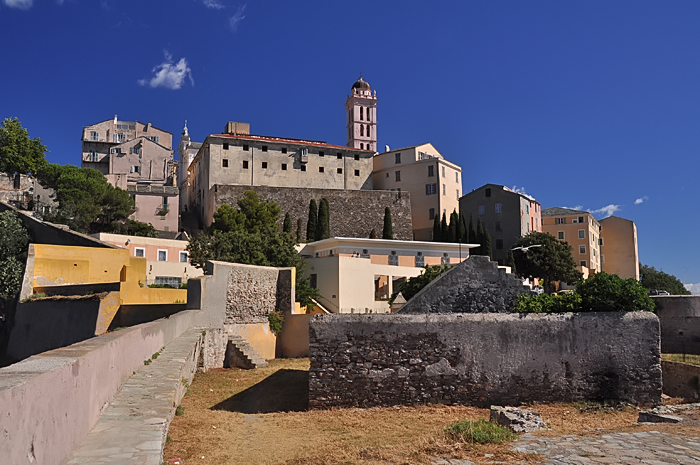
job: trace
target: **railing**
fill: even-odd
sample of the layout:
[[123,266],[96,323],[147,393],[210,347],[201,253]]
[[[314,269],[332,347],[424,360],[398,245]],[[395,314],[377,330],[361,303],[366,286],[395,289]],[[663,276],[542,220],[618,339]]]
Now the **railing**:
[[170,211],[169,206],[168,204],[162,204],[157,207],[156,212],[157,215],[167,214]]

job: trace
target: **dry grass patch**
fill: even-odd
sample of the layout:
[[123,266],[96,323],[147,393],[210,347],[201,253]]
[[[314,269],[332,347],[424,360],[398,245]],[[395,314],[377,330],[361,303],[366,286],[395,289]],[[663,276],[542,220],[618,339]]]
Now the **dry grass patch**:
[[668,361],[679,362],[695,365],[700,365],[700,355],[684,354],[662,354],[661,356],[662,360]]

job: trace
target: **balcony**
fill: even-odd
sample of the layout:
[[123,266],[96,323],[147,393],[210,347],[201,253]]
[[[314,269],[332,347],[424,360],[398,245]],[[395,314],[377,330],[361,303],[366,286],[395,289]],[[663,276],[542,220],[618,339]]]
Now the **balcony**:
[[168,213],[169,211],[169,205],[167,204],[162,204],[158,206],[156,210],[156,215],[164,215]]

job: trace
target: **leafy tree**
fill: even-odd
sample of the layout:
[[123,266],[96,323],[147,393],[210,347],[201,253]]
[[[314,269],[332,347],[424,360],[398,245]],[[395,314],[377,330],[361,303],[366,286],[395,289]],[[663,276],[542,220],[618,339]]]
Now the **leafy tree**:
[[468,241],[466,221],[464,213],[460,210],[458,217],[458,227],[457,238],[459,243],[464,243]]
[[283,222],[283,232],[290,233],[291,235],[292,231],[292,223],[291,218],[289,214],[289,212],[288,211],[285,215]]
[[435,215],[434,217],[433,232],[433,241],[438,242],[443,242],[442,233],[440,219],[439,215]]
[[392,240],[394,239],[390,207],[387,206],[385,209],[383,229],[383,234],[382,238]]
[[554,291],[553,285],[554,281],[563,281],[569,284],[576,284],[582,279],[582,274],[577,270],[572,253],[572,248],[566,241],[559,241],[550,234],[541,232],[531,232],[516,241],[513,248],[539,245],[526,250],[515,250],[513,255],[518,275],[522,277],[537,277],[543,280],[545,292],[550,293]]
[[133,200],[127,192],[108,183],[104,175],[97,170],[69,165],[46,164],[37,172],[37,177],[42,186],[54,189],[58,208],[44,217],[48,221],[67,225],[72,229],[83,233],[110,232],[120,229],[126,221],[134,206]]
[[418,276],[410,278],[398,285],[398,289],[393,293],[389,300],[389,304],[392,304],[398,294],[400,292],[404,298],[408,301],[433,280],[449,269],[450,267],[446,265],[426,265],[422,274]]
[[5,118],[0,125],[0,171],[10,174],[34,174],[47,163],[45,159],[46,148],[42,143],[41,139],[37,138],[31,139],[27,130],[23,128],[20,121],[16,118]]
[[11,297],[19,291],[21,286],[22,277],[27,256],[27,247],[30,241],[30,237],[26,229],[15,212],[10,211],[0,213],[0,262],[0,297],[4,299]]
[[322,198],[319,205],[319,211],[317,221],[316,240],[321,240],[326,239],[330,237],[329,202],[327,198]]
[[476,244],[478,243],[477,232],[473,221],[473,217],[471,213],[470,212],[470,217],[468,229],[468,243],[472,244]]
[[307,223],[306,240],[308,242],[314,242],[316,239],[317,223],[318,207],[315,199],[311,199],[309,209],[308,219]]
[[129,219],[122,223],[115,223],[114,227],[111,232],[118,234],[146,237],[158,237],[158,231],[150,224]]
[[666,273],[660,270],[656,270],[653,266],[648,266],[640,264],[640,281],[643,286],[648,289],[656,289],[668,291],[672,295],[689,295],[691,294],[677,277]]
[[450,216],[450,221],[448,229],[448,241],[453,243],[457,242],[458,236],[458,226],[459,218],[457,213],[453,210]]
[[208,260],[215,260],[264,266],[283,267],[297,267],[297,284],[296,289],[297,301],[307,304],[311,298],[321,298],[318,290],[310,288],[303,272],[305,263],[295,248],[295,238],[290,234],[280,232],[277,224],[280,214],[280,209],[275,202],[261,201],[255,192],[247,190],[238,202],[238,210],[229,205],[222,205],[214,215],[215,220],[207,233],[190,239],[187,247],[191,262],[194,266],[204,269]]
[[447,221],[446,213],[443,210],[442,220],[441,218],[440,227],[440,231],[441,241],[445,242],[449,241],[449,229]]
[[579,312],[581,309],[581,296],[576,292],[570,292],[562,295],[550,294],[529,294],[525,293],[519,295],[513,312],[516,313],[556,313]]
[[649,296],[646,288],[635,279],[623,279],[616,275],[599,272],[577,285],[576,292],[581,295],[581,311],[589,312],[594,311],[654,311],[654,302]]

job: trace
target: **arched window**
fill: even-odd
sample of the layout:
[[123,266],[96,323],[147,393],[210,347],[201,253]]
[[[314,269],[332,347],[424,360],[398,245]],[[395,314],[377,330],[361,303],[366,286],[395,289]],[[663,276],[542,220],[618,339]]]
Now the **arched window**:
[[360,136],[364,136],[364,125],[360,125]]
[[363,107],[360,107],[360,120],[363,120]]
[[367,121],[371,121],[370,114],[370,109],[369,107],[366,109]]
[[370,131],[370,127],[372,126],[368,125],[367,126],[367,137],[371,137]]
[[364,145],[362,142],[360,145],[360,148],[364,150]]

